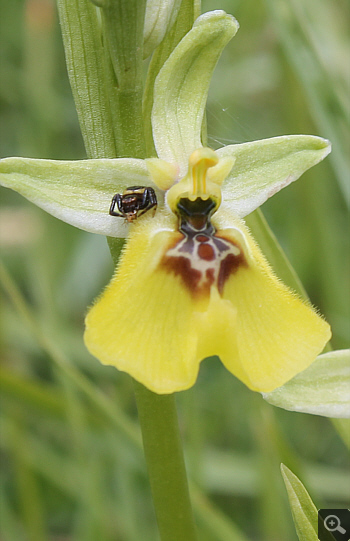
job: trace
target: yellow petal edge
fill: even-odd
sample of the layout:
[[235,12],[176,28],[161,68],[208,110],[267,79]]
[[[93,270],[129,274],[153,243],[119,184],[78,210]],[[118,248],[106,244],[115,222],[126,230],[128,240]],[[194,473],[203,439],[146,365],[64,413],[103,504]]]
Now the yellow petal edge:
[[228,277],[220,295],[217,287],[213,285],[208,296],[194,296],[178,274],[168,272],[161,264],[162,258],[178,234],[176,218],[162,210],[155,218],[146,216],[134,224],[117,270],[109,285],[87,314],[84,340],[88,350],[104,364],[114,366],[130,375],[156,393],[164,394],[187,389],[195,383],[200,363],[206,357],[218,355],[228,370],[254,391],[269,392],[278,387],[309,366],[323,349],[331,335],[329,325],[306,303],[302,301],[276,278],[242,221],[230,219],[230,227],[220,229],[213,219],[218,231],[242,246],[247,264]]

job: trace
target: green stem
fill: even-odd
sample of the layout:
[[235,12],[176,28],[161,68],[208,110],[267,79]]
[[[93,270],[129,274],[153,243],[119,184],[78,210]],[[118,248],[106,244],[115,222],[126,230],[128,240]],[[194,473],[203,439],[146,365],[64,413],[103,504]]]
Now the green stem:
[[111,109],[115,111],[114,130],[118,157],[124,157],[145,158],[145,144],[142,113],[143,79],[143,30],[146,4],[145,0],[103,0],[101,12],[103,25],[103,33],[106,42],[105,53],[105,63],[107,70],[107,78],[113,82],[110,88],[110,95]]
[[140,423],[142,431],[144,449],[159,530],[162,541],[178,541],[182,540],[193,541],[197,539],[191,505],[183,453],[177,418],[175,395],[158,395],[150,391],[135,380],[134,384]]

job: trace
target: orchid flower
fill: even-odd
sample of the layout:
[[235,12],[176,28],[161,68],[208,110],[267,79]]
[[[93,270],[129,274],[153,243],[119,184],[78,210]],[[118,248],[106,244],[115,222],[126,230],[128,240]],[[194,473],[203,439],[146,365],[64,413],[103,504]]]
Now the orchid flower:
[[[105,291],[90,309],[86,318],[85,345],[101,362],[127,372],[154,392],[163,394],[186,389],[194,385],[201,360],[217,354],[229,371],[254,390],[267,393],[279,387],[309,366],[323,349],[331,335],[329,326],[310,304],[303,301],[276,277],[242,219],[274,194],[295,180],[306,170],[324,158],[330,151],[330,142],[315,136],[294,135],[225,146],[215,151],[202,145],[201,134],[207,93],[212,73],[223,48],[239,28],[236,19],[221,11],[201,15],[164,64],[155,82],[152,124],[154,142],[158,157],[143,160],[130,158],[65,161],[7,158],[0,162],[0,176],[2,184],[17,191],[53,215],[81,229],[109,236],[128,238],[115,274]],[[112,197],[134,185],[153,188],[159,206],[129,221],[108,214]]]

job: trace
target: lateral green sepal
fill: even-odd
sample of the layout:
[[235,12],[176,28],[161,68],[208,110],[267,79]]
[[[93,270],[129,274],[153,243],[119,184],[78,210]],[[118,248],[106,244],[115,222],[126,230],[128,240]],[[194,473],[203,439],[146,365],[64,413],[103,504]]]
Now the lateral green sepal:
[[320,137],[308,135],[289,135],[222,147],[216,151],[220,158],[230,157],[235,159],[234,165],[224,182],[223,189],[225,206],[240,216],[244,217],[259,207],[270,197],[300,177],[305,171],[325,158],[331,150],[330,142]]
[[263,394],[264,399],[273,405],[288,410],[312,414],[334,418],[350,418],[350,349],[344,350],[333,351],[320,355],[312,365],[282,386],[269,393]]
[[[108,215],[112,197],[117,193],[122,193],[126,187],[136,185],[156,187],[149,178],[147,167],[144,160],[127,158],[71,161],[44,160],[24,158],[6,158],[0,161],[0,185],[13,189],[52,215],[74,226],[87,231],[113,237],[125,237],[129,231],[124,219]],[[162,202],[162,196],[158,189],[158,200]]]

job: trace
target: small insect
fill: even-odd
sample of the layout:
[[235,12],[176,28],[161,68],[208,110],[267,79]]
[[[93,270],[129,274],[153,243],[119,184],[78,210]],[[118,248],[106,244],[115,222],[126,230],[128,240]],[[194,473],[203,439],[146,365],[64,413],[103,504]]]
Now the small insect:
[[[125,189],[122,195],[117,193],[113,196],[109,211],[109,214],[113,216],[123,217],[130,223],[136,220],[140,216],[152,208],[154,208],[154,214],[157,206],[157,198],[154,189],[150,187],[138,186],[133,186]],[[115,206],[117,206],[119,212],[115,211]]]

